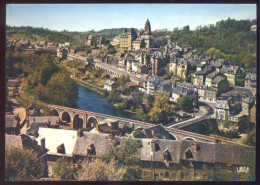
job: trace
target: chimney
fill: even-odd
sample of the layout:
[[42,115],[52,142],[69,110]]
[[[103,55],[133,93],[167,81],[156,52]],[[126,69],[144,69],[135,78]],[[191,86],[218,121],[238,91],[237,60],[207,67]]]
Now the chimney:
[[152,132],[152,136],[155,136],[155,130],[151,130]]
[[80,128],[77,132],[77,137],[82,137],[83,136],[83,132]]
[[194,145],[194,152],[197,152],[197,142],[195,142]]
[[132,131],[134,131],[135,126],[133,122],[132,125]]
[[40,141],[40,146],[42,151],[46,150],[45,149],[45,138],[42,138]]

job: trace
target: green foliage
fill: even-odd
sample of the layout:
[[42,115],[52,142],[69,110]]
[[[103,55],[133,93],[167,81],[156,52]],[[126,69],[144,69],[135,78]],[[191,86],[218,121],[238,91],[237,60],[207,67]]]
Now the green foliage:
[[[36,38],[40,39],[45,40],[48,42],[53,42],[60,43],[69,42],[73,41],[73,35],[69,33],[64,32],[52,31],[48,29],[40,28],[35,28],[28,26],[27,27],[23,26],[21,27],[7,27],[6,32],[7,34],[10,38],[21,39],[25,36],[27,36],[28,37],[24,39],[33,40],[37,39]],[[19,35],[20,35],[20,37],[16,37]]]
[[256,130],[254,127],[254,129],[247,134],[246,134],[242,140],[242,143],[248,145],[252,146],[256,146]]
[[119,181],[124,180],[124,176],[126,175],[127,171],[126,167],[118,167],[116,163],[113,159],[109,162],[108,163],[99,159],[95,159],[91,161],[84,160],[81,165],[80,164],[81,168],[78,172],[76,178],[81,181]]
[[116,78],[115,81],[118,86],[124,85],[128,82],[130,81],[129,78],[130,77],[121,76],[123,77]]
[[55,103],[65,106],[70,106],[75,107],[78,93],[77,89],[77,85],[67,74],[63,73],[55,73],[51,78],[47,86],[48,87],[50,96],[49,97],[49,101]]
[[105,90],[103,91],[103,95],[106,99],[108,97],[109,93],[109,91],[107,90]]
[[65,158],[64,157],[62,158],[57,159],[57,160],[53,167],[54,175],[58,177],[62,180],[69,180],[73,179],[73,177],[75,173],[75,171],[73,167],[71,162],[70,162]]
[[[117,144],[112,145],[110,149],[104,154],[103,159],[104,161],[109,162],[113,159],[117,163],[118,167],[126,166],[127,167],[137,165],[141,164],[140,163],[140,156],[138,148],[140,147],[140,143],[136,140],[133,139],[129,137],[127,139],[123,140],[121,144],[119,145],[115,145]],[[115,141],[113,142],[117,142],[119,141]]]
[[147,115],[141,106],[140,107],[136,109],[136,117],[141,120],[143,121],[147,121],[148,120],[148,116]]
[[150,120],[156,123],[163,122],[163,123],[167,123],[169,119],[170,114],[174,108],[172,105],[170,105],[168,101],[170,94],[169,92],[164,91],[162,92],[158,92],[156,93],[154,103],[152,108],[149,113]]
[[108,52],[106,53],[111,54],[115,54],[116,53],[116,49],[114,48],[115,47],[110,44],[108,44],[108,49],[107,47]]
[[131,104],[129,100],[127,99],[123,99],[122,102],[121,102],[117,104],[119,109],[123,110],[124,109],[129,109],[131,106]]
[[204,26],[205,27],[198,26],[195,31],[174,30],[171,35],[174,42],[191,45],[191,47],[195,48],[203,52],[208,51],[205,53],[208,53],[214,57],[224,58],[232,64],[242,66],[244,65],[241,61],[248,55],[256,53],[256,33],[250,31],[253,24],[254,24],[255,20],[252,21],[246,20],[237,21],[235,20],[228,19],[217,22],[216,25]]
[[184,96],[178,99],[176,105],[176,109],[180,109],[186,111],[192,108],[193,105],[191,100],[190,99],[187,95]]
[[37,155],[34,151],[30,150],[25,150],[17,148],[10,148],[7,150],[5,150],[5,178],[6,180],[19,181],[24,180],[28,181],[33,180],[37,180],[43,177],[44,171],[44,166],[42,162],[38,159]]
[[256,53],[254,53],[252,54],[247,55],[242,59],[241,63],[243,63],[245,67],[245,68],[247,71],[252,72],[252,69],[255,68],[256,68]]

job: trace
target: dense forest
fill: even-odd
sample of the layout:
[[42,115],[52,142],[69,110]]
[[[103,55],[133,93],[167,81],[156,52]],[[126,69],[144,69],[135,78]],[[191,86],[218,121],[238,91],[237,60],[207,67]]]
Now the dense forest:
[[199,50],[210,56],[217,58],[224,58],[232,64],[238,65],[242,67],[249,68],[256,68],[256,32],[251,32],[251,26],[256,24],[256,20],[248,21],[250,20],[245,20],[237,21],[232,19],[228,19],[217,22],[215,25],[203,26],[205,27],[198,26],[195,31],[190,31],[189,26],[185,26],[182,30],[174,29],[171,35],[172,36],[172,40],[181,44],[187,44],[194,48]]
[[25,91],[29,89],[32,93],[37,95],[39,99],[45,102],[68,106],[76,107],[76,102],[78,93],[77,90],[77,84],[70,78],[68,73],[62,69],[57,66],[53,57],[49,56],[40,56],[33,54],[26,54],[19,52],[9,52],[9,50],[6,54],[6,72],[7,78],[14,78],[22,74],[26,76],[28,80],[28,84]]

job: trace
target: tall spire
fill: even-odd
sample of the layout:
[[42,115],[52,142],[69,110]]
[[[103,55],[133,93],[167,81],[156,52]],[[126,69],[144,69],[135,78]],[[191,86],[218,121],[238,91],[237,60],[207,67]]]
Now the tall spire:
[[147,19],[145,23],[144,30],[144,31],[145,34],[149,34],[150,36],[151,32],[151,27],[149,19]]

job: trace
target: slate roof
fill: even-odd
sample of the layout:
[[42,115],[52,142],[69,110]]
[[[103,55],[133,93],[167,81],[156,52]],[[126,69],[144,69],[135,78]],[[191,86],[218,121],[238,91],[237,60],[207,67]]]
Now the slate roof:
[[245,97],[253,97],[254,95],[250,89],[248,89],[240,87],[233,87],[233,91],[236,91],[240,96]]
[[34,122],[40,123],[45,122],[48,124],[50,123],[50,125],[55,125],[59,124],[60,118],[59,120],[59,116],[31,116],[33,117],[29,117],[29,124],[32,124]]
[[210,72],[211,70],[212,72],[212,69],[206,66],[207,67],[205,67],[201,70],[199,71],[197,71],[193,74],[198,75],[204,75]]
[[13,147],[22,148],[23,148],[23,146],[22,139],[20,135],[13,135],[5,134],[5,148]]
[[26,134],[31,135],[35,135],[36,132],[37,134],[40,127],[47,128],[48,128],[48,126],[47,122],[34,122],[32,123],[31,124],[29,128],[27,128],[27,130]]
[[151,161],[151,155],[153,151],[152,161],[158,161],[162,162],[164,161],[164,157],[163,155],[165,150],[168,149],[168,150],[170,154],[170,158],[169,162],[175,163],[179,163],[180,162],[181,150],[181,146],[182,142],[181,141],[163,140],[153,140],[157,142],[157,146],[156,149],[158,150],[153,149],[152,143],[153,139],[143,139],[141,140],[143,148],[140,148],[140,155],[142,160],[145,161]]
[[[131,135],[135,138],[155,138],[155,137],[159,139],[169,139],[173,140],[174,138],[170,135],[168,131],[167,131],[160,125],[155,125],[157,126],[153,126],[145,129],[143,128],[139,128],[132,132]],[[154,134],[155,134],[153,137],[152,130],[154,130]]]
[[206,77],[207,78],[213,79],[217,74],[216,70],[215,72],[214,70],[213,72],[208,74]]
[[90,145],[93,144],[95,148],[96,153],[96,157],[100,157],[110,148],[111,144],[110,140],[109,139],[109,134],[97,133],[83,132],[83,136],[77,138],[73,151],[73,154],[78,155],[87,156],[87,149],[90,149]]
[[5,115],[5,128],[16,128],[18,125],[18,121],[15,116],[16,115]]
[[255,101],[255,97],[247,97],[243,99],[242,100],[242,101],[249,104],[254,102]]
[[38,155],[38,156],[43,154],[43,153],[47,152],[47,149],[46,149],[43,151],[42,151],[40,146],[35,142],[34,142],[30,136],[24,134],[18,135],[11,135],[5,134],[5,149],[12,147],[23,149],[31,149],[35,151]]
[[159,77],[151,76],[150,75],[147,79],[148,82],[156,84],[154,85],[157,86],[161,80]]
[[188,92],[188,88],[179,86],[178,84],[177,86],[172,89],[172,93],[183,95],[186,95]]
[[236,74],[236,73],[239,68],[239,66],[228,65],[224,65],[221,69],[220,71],[223,73]]
[[200,85],[202,86],[197,86],[198,89],[203,89],[204,90],[217,92],[217,90],[216,89],[211,87],[207,87],[206,85]]
[[106,85],[112,86],[115,82],[112,80],[108,80],[105,82],[105,86]]
[[245,79],[245,80],[249,80],[256,81],[256,74],[254,73],[247,73]]
[[253,147],[237,145],[220,144],[216,144],[216,162],[222,163],[233,164],[242,165],[246,165],[250,164],[250,163],[255,156],[255,148]]
[[221,81],[225,79],[225,78],[221,76],[217,76],[211,81],[216,84],[217,84]]
[[[205,143],[201,142],[191,141],[182,140],[182,150],[181,159],[186,160],[185,152],[186,152],[189,148],[192,153],[193,157],[193,159],[190,159],[188,160],[195,161],[210,163],[215,163],[215,144],[213,143]],[[197,150],[195,153],[195,143],[197,143]]]
[[[219,100],[219,98],[216,102],[216,108],[227,109],[229,109],[229,105],[228,100]],[[223,108],[224,107],[226,108]]]

